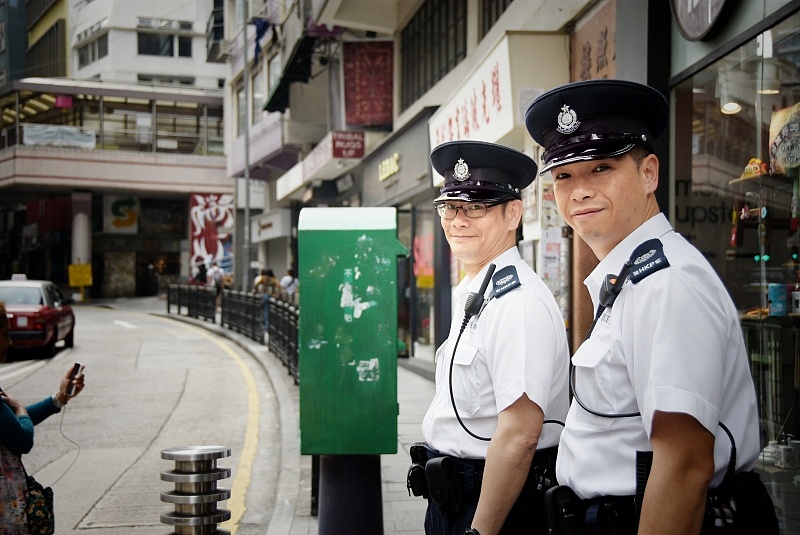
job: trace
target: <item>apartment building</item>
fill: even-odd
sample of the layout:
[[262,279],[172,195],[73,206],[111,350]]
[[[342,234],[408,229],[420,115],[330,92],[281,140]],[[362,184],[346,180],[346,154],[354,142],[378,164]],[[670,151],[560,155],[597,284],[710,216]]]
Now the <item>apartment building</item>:
[[233,182],[226,172],[224,136],[223,91],[227,68],[219,53],[221,6],[207,0],[177,4],[147,0],[136,3],[113,0],[34,1],[25,2],[28,41],[7,42],[6,53],[26,49],[24,76],[11,77],[0,93],[0,162],[0,277],[24,272],[28,277],[51,279],[77,293],[76,280],[70,280],[71,266],[90,266],[91,281],[78,281],[87,296],[105,297],[156,294],[168,282],[189,279],[192,265],[215,260],[231,268],[235,211]]

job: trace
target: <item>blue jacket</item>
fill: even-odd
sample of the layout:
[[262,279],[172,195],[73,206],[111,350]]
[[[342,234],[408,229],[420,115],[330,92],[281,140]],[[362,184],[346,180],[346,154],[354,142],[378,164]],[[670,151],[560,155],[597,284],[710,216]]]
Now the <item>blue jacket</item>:
[[18,455],[30,453],[34,443],[34,426],[54,414],[60,412],[50,396],[40,401],[26,407],[28,415],[18,417],[6,403],[0,403],[0,442],[12,452]]

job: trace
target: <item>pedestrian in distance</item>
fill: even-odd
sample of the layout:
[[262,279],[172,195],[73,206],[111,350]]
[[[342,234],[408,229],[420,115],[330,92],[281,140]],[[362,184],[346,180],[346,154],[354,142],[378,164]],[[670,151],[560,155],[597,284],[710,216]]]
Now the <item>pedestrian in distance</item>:
[[298,290],[299,282],[295,275],[294,269],[290,268],[287,271],[286,275],[283,276],[280,281],[280,285],[284,292],[284,293],[291,297]]
[[[26,514],[27,486],[22,465],[21,457],[32,450],[34,443],[34,426],[61,410],[68,402],[83,390],[85,382],[83,371],[72,377],[72,366],[61,380],[55,393],[34,404],[25,406],[8,393],[0,389],[0,475],[0,534],[26,535],[29,533]],[[4,304],[0,301],[0,363],[6,362],[11,343],[9,322]]]
[[569,357],[564,320],[551,292],[520,255],[516,242],[522,216],[521,191],[533,182],[538,167],[528,155],[500,145],[475,141],[456,141],[436,146],[429,157],[433,166],[446,180],[434,202],[451,252],[460,261],[467,275],[453,292],[453,316],[449,336],[436,353],[436,392],[423,421],[424,442],[411,447],[412,466],[407,480],[414,494],[429,498],[424,531],[430,535],[546,533],[543,504],[543,491],[553,480],[558,439],[568,407],[567,376]]
[[[674,230],[660,210],[655,195],[659,179],[659,161],[652,143],[666,128],[669,116],[668,102],[656,89],[620,79],[576,82],[552,90],[535,99],[526,112],[526,126],[532,138],[544,148],[542,173],[552,172],[555,198],[560,213],[600,261],[584,282],[598,313],[585,339],[572,357],[571,384],[573,399],[561,438],[556,474],[561,487],[550,490],[556,534],[566,520],[558,514],[568,509],[583,530],[575,533],[656,534],[665,533],[686,534],[711,533],[716,520],[727,526],[729,509],[720,490],[735,445],[735,471],[744,474],[751,491],[763,498],[767,493],[752,470],[760,450],[759,425],[754,388],[736,306],[706,257]],[[737,533],[778,533],[774,510],[755,532],[739,524]],[[738,500],[740,520],[750,501]]]
[[197,271],[196,280],[199,285],[205,286],[207,282],[207,270],[206,266],[204,262],[200,262],[197,267]]
[[269,310],[270,296],[275,294],[280,286],[276,278],[272,269],[269,268],[261,270],[259,275],[255,278],[253,286],[255,293],[261,296],[263,309],[262,318],[262,324],[264,331],[267,331],[269,324]]
[[214,290],[214,304],[217,311],[221,309],[223,291],[224,289],[224,280],[225,274],[224,270],[220,267],[216,261],[212,261],[212,266],[208,269],[207,274],[208,285],[210,285]]

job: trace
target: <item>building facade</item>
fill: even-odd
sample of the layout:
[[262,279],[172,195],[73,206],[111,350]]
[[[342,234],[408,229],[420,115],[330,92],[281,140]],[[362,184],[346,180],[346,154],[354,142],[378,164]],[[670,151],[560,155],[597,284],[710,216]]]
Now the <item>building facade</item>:
[[[28,41],[7,42],[10,57],[25,49],[25,76],[0,89],[0,277],[7,278],[16,273],[52,280],[73,293],[97,297],[148,295],[163,290],[165,283],[190,279],[193,265],[215,261],[231,267],[235,213],[234,184],[226,173],[222,88],[228,68],[219,57],[220,32],[214,33],[214,0],[171,6],[152,1],[133,4],[108,0],[64,2],[24,2]],[[71,280],[70,274],[89,266],[90,280]]]
[[[795,455],[800,454],[797,407],[800,356],[797,205],[798,200],[796,120],[798,0],[664,2],[656,0],[601,0],[550,2],[535,0],[420,0],[414,1],[312,0],[253,7],[244,17],[267,16],[273,28],[258,41],[265,53],[258,80],[252,79],[251,110],[263,110],[259,122],[274,125],[276,146],[294,162],[260,171],[268,207],[253,223],[270,229],[254,260],[291,264],[297,214],[305,206],[396,206],[400,239],[412,253],[401,265],[400,338],[411,356],[428,359],[446,334],[450,316],[450,291],[462,274],[450,255],[431,204],[441,182],[426,162],[431,148],[441,142],[465,138],[499,142],[538,157],[540,149],[525,135],[521,118],[528,104],[540,93],[564,82],[602,78],[622,78],[649,84],[670,97],[673,117],[668,131],[657,141],[656,151],[663,165],[656,199],[675,227],[705,253],[728,287],[740,311],[760,404],[764,453],[759,467],[776,501],[785,533],[796,531],[797,495],[790,490],[798,480]],[[584,243],[562,224],[553,201],[550,178],[546,174],[526,193],[522,254],[549,285],[559,300],[574,350],[592,319],[591,304],[582,281],[598,262]],[[336,152],[337,142],[357,144],[357,152]],[[274,257],[268,253],[276,239],[285,255]],[[245,9],[243,0],[231,0],[231,8]],[[228,97],[241,103],[243,90]]]

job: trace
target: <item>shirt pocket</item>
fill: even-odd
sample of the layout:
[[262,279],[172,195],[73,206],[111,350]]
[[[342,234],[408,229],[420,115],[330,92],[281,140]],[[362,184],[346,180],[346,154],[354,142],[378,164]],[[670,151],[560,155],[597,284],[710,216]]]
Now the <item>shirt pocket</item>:
[[479,352],[479,347],[467,340],[462,339],[459,343],[454,356],[454,363],[452,371],[452,387],[453,395],[459,415],[465,415],[472,416],[476,414],[480,406],[479,388],[480,384],[477,369],[477,356]]
[[619,389],[630,388],[627,370],[622,359],[615,358],[611,349],[601,341],[590,338],[581,345],[572,358],[572,362],[575,368],[574,396],[579,405],[583,405],[582,409],[575,412],[577,420],[595,427],[609,427],[614,419],[592,414],[584,409],[588,408],[595,412],[612,415],[620,413],[619,406]]

